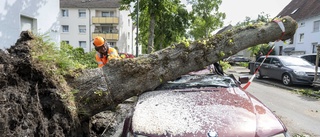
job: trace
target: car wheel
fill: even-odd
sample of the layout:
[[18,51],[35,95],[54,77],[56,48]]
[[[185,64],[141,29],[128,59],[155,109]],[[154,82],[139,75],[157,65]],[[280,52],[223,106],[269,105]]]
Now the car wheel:
[[312,89],[314,91],[319,91],[320,89],[320,87],[316,86],[313,86]]
[[262,79],[263,77],[263,75],[261,75],[260,69],[256,74],[256,78],[258,79]]
[[289,74],[285,73],[284,75],[283,73],[282,79],[282,83],[287,86],[292,85],[292,80]]

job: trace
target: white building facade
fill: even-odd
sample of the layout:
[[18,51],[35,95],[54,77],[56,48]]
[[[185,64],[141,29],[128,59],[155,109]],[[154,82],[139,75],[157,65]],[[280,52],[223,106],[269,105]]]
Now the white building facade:
[[35,32],[33,33],[44,34],[50,36],[50,40],[58,44],[58,46],[60,41],[59,26],[60,28],[59,21],[59,0],[1,0],[0,5],[0,42],[1,40],[0,48],[5,49],[15,44],[20,35],[21,31],[28,30]]
[[320,16],[315,16],[317,17],[314,17],[298,21],[297,20],[298,26],[298,27],[295,34],[294,33],[293,41],[292,39],[288,42],[281,42],[283,41],[276,42],[276,47],[275,47],[277,56],[278,55],[283,55],[302,54],[307,54],[316,53],[317,51],[317,45],[320,44],[320,33],[319,29],[320,23]]
[[305,54],[317,53],[317,45],[320,44],[320,9],[318,8],[320,5],[320,1],[318,0],[292,0],[279,14],[278,16],[281,17],[286,16],[290,16],[297,21],[298,27],[294,35],[295,36],[288,41],[290,42],[281,42],[283,41],[276,42],[275,46],[276,54],[279,55]]
[[299,25],[294,36],[294,42],[295,51],[303,51],[306,53],[304,54],[316,53],[317,51],[317,45],[320,44],[320,33],[319,29],[320,23],[320,16],[315,16],[317,17],[314,17],[298,21],[298,25]]
[[[120,5],[118,0],[109,1],[105,0],[92,0],[88,1],[84,0],[80,1],[78,0],[72,1],[60,0],[60,21],[61,27],[60,31],[61,41],[64,41],[69,44],[76,48],[81,47],[87,52],[94,50],[94,46],[92,45],[92,41],[94,37],[99,36],[105,38],[110,46],[116,48],[119,53],[127,53],[131,54],[136,55],[136,30],[132,20],[129,15],[130,13],[129,11],[119,10]],[[141,53],[141,48],[139,47],[138,52]]]

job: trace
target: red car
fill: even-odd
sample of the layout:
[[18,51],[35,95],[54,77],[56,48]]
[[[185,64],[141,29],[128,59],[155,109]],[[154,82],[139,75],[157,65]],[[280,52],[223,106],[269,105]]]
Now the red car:
[[122,58],[134,58],[135,56],[133,54],[123,53],[119,53],[119,56]]
[[122,136],[149,137],[258,137],[289,136],[286,127],[278,117],[269,109],[255,97],[251,94],[243,90],[240,85],[240,81],[248,82],[248,77],[237,80],[232,76],[209,74],[209,71],[205,70],[197,73],[190,73],[181,77],[174,81],[171,81],[159,86],[155,90],[143,93],[139,97],[134,110],[133,115],[125,120]]

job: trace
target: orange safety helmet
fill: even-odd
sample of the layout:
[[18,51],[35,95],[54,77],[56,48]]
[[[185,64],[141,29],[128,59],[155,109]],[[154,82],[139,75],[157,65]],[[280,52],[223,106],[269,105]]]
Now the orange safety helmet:
[[105,42],[104,38],[103,38],[99,36],[97,36],[96,38],[95,36],[93,43],[95,47],[100,47],[104,45],[105,43]]

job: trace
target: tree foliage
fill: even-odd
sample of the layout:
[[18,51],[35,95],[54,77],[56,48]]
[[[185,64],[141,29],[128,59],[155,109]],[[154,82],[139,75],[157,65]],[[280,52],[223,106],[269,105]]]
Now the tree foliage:
[[[260,45],[260,49],[258,53],[262,52],[263,55],[266,55],[271,49],[273,47],[268,44],[260,44],[259,47]],[[275,50],[272,50],[270,54],[271,55],[275,55]]]
[[126,10],[130,9],[131,3],[135,3],[133,7],[135,11],[131,13],[132,19],[136,22],[137,11],[139,11],[139,34],[138,38],[139,40],[139,44],[142,44],[144,54],[145,53],[150,53],[154,51],[154,50],[158,50],[166,47],[165,45],[169,45],[173,43],[177,42],[186,35],[186,30],[188,26],[189,16],[188,12],[185,8],[185,6],[180,3],[180,0],[139,0],[139,9],[137,9],[138,5],[137,6],[136,0],[121,0],[121,9]]
[[251,19],[251,18],[247,16],[243,22],[239,22],[235,25],[238,27],[250,25],[257,23],[266,23],[270,21],[269,17],[270,15],[263,12],[261,12],[256,19]]
[[188,0],[188,3],[192,4],[192,10],[191,12],[192,18],[190,30],[190,34],[196,39],[203,38],[208,38],[214,30],[215,30],[223,26],[223,20],[226,16],[225,13],[219,12],[219,6],[221,5],[222,1],[223,0]]

